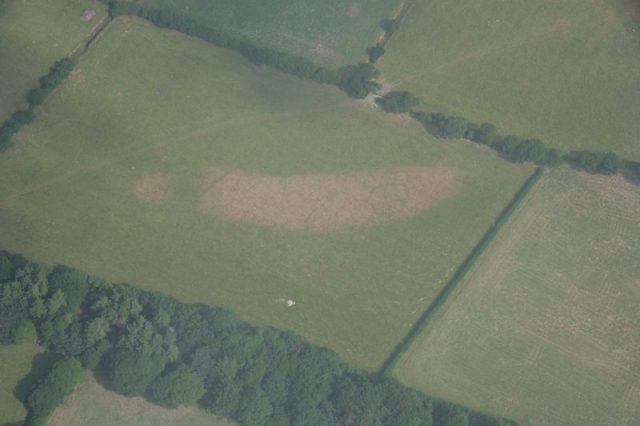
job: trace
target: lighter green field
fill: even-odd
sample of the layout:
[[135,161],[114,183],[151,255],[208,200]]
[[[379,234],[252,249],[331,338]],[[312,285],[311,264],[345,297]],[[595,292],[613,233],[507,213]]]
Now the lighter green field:
[[397,32],[388,43],[382,65],[383,77],[396,87],[410,90],[422,98],[422,109],[461,115],[478,122],[486,121],[494,123],[502,132],[543,139],[548,145],[564,150],[587,149],[599,151],[613,150],[636,161],[640,158],[640,11],[632,7],[629,0],[547,0],[525,1],[483,0],[423,0],[414,2]]
[[431,323],[424,336],[400,362],[396,371],[401,381],[437,396],[533,425],[595,425],[637,426],[640,422],[640,278],[640,189],[619,178],[594,177],[562,170],[550,173],[542,179],[472,270],[439,316]]
[[[69,264],[115,282],[128,282],[188,301],[229,307],[247,321],[294,330],[316,343],[329,346],[361,368],[376,369],[522,184],[532,168],[505,163],[491,152],[467,142],[441,142],[428,136],[416,122],[384,114],[347,98],[336,89],[297,79],[271,70],[259,70],[239,56],[136,20],[118,20],[82,59],[78,69],[45,105],[36,123],[18,134],[16,148],[0,157],[0,247],[20,252],[41,262]],[[283,230],[219,220],[198,210],[212,166],[278,176],[372,170],[410,165],[449,167],[458,171],[455,193],[416,218],[325,233]],[[154,176],[162,183],[156,192],[136,194],[136,182]],[[287,307],[288,298],[297,304]]]
[[[105,12],[105,8],[98,1],[91,0],[2,0],[0,6],[0,121],[3,121],[16,110],[26,106],[25,94],[37,84],[37,80],[48,71],[55,61],[67,55],[80,45]],[[88,22],[80,20],[84,9],[94,9],[98,14]]]
[[76,389],[50,417],[47,426],[172,426],[176,425],[187,426],[232,426],[232,422],[212,415],[193,407],[179,407],[178,409],[168,410],[151,403],[140,397],[128,398],[102,388],[94,379],[88,379],[79,385]]
[[326,0],[322,1],[310,0],[218,0],[214,2],[207,0],[142,0],[141,2],[161,8],[180,12],[192,17],[198,21],[231,35],[245,39],[255,44],[306,57],[321,65],[332,67],[353,64],[366,59],[365,49],[373,45],[382,31],[378,24],[381,20],[392,16],[400,0]]
[[15,387],[21,379],[31,371],[33,357],[42,350],[38,346],[32,343],[23,343],[18,345],[0,345],[0,425],[5,423],[20,422],[24,417],[26,413],[24,407],[14,394]]

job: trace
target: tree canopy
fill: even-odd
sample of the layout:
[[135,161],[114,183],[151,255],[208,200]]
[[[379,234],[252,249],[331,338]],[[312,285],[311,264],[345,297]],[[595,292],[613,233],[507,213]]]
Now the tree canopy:
[[[438,415],[475,417],[476,413],[462,407],[436,400],[385,377],[376,376],[351,368],[332,351],[308,343],[295,334],[266,327],[255,327],[238,320],[230,311],[196,304],[184,304],[158,293],[139,290],[127,285],[111,284],[66,267],[46,268],[26,261],[20,256],[2,254],[5,280],[0,281],[0,336],[2,343],[11,343],[12,330],[29,323],[34,326],[41,344],[65,357],[28,396],[29,425],[43,424],[49,414],[74,387],[82,370],[77,359],[82,361],[85,368],[93,370],[101,382],[112,390],[127,396],[141,395],[160,405],[171,408],[181,405],[198,405],[204,409],[248,425],[332,425],[428,426],[439,423],[434,419]],[[499,425],[502,420],[489,418],[487,425]]]

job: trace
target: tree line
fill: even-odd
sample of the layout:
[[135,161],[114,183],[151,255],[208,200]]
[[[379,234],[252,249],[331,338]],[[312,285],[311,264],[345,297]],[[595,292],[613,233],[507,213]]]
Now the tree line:
[[223,48],[232,50],[237,52],[256,64],[267,65],[286,73],[321,83],[335,85],[353,98],[363,98],[380,88],[379,84],[374,79],[378,77],[378,72],[371,63],[361,63],[344,67],[334,70],[320,66],[303,57],[269,48],[257,46],[243,39],[232,36],[209,26],[202,25],[187,15],[139,3],[119,1],[105,1],[109,6],[109,12],[112,17],[127,15],[140,17],[149,21],[159,27],[175,30],[191,36],[199,38]]
[[[249,42],[201,24],[187,15],[153,7],[146,4],[128,1],[100,0],[109,6],[109,12],[112,17],[128,15],[141,17],[162,28],[172,29],[239,53],[255,63],[271,66],[286,73],[321,83],[335,85],[351,97],[360,99],[379,91],[381,86],[376,80],[380,75],[374,64],[384,54],[384,44],[380,43],[366,49],[370,62],[350,65],[334,70],[320,66],[303,57],[268,48],[256,46]],[[541,166],[555,166],[563,162],[576,169],[599,174],[623,174],[636,183],[640,182],[640,163],[622,160],[613,152],[572,151],[562,156],[556,149],[547,147],[540,139],[498,134],[494,125],[490,123],[477,124],[458,116],[450,116],[440,113],[428,113],[413,110],[419,103],[419,99],[408,91],[393,91],[375,100],[384,112],[399,113],[408,112],[430,132],[438,137],[451,138],[463,138],[489,146],[505,159],[512,162],[532,162]],[[398,30],[398,21],[393,19],[383,19],[380,24],[388,36]]]
[[523,184],[468,255],[457,268],[449,279],[438,293],[431,303],[415,322],[407,334],[396,346],[384,362],[380,370],[382,374],[387,374],[393,371],[401,357],[406,353],[420,335],[424,333],[431,319],[448,298],[478,259],[489,246],[500,230],[507,222],[516,209],[544,174],[544,168],[538,167]]
[[445,115],[441,113],[427,113],[419,111],[412,111],[411,116],[422,124],[431,133],[438,137],[456,139],[466,139],[477,143],[486,145],[494,149],[505,159],[512,162],[524,162],[529,161],[539,165],[548,165],[553,166],[560,163],[561,157],[556,149],[546,147],[543,142],[535,138],[523,138],[511,135],[504,136],[498,134],[495,125],[488,123],[476,124],[462,117]]
[[[523,138],[518,136],[498,134],[496,127],[490,123],[477,124],[459,116],[451,116],[440,113],[428,113],[410,110],[411,116],[422,124],[428,132],[437,137],[455,139],[465,139],[491,147],[503,158],[512,162],[532,162],[541,166],[556,166],[564,162],[574,169],[594,174],[612,175],[621,174],[634,183],[640,183],[640,163],[622,159],[616,154],[612,152],[596,152],[585,150],[571,151],[562,155],[556,149],[547,147],[542,141],[536,138]],[[384,97],[379,103],[384,105]]]
[[390,379],[351,368],[332,351],[310,344],[291,332],[249,325],[227,310],[196,304],[185,304],[158,293],[139,290],[129,285],[108,283],[79,271],[62,266],[47,268],[29,261],[20,255],[0,252],[0,343],[6,344],[35,338],[45,348],[64,356],[42,380],[34,386],[25,403],[28,410],[27,425],[40,425],[80,380],[81,366],[91,371],[104,386],[125,396],[142,396],[159,405],[170,408],[182,405],[196,405],[217,415],[225,416],[245,425],[425,425],[507,426],[515,423],[491,417],[430,397]]
[[[399,113],[409,112],[413,118],[421,122],[428,131],[438,137],[457,139],[464,138],[490,147],[505,159],[512,162],[524,162],[529,161],[542,166],[554,166],[563,162],[575,169],[595,174],[615,175],[622,174],[633,183],[640,183],[640,162],[626,161],[613,152],[572,151],[563,155],[553,148],[548,148],[540,139],[498,134],[494,125],[490,123],[477,124],[462,117],[414,110],[420,100],[408,91],[393,91],[375,100],[384,112]],[[139,16],[160,27],[175,30],[204,40],[224,48],[236,51],[255,63],[268,65],[287,73],[321,83],[335,85],[351,97],[360,99],[380,90],[381,86],[376,80],[380,75],[373,63],[384,54],[384,46],[379,43],[367,49],[370,63],[359,63],[334,70],[319,66],[305,58],[268,48],[258,47],[244,40],[230,36],[213,28],[202,25],[185,15],[133,2],[100,0],[109,5],[109,12],[112,17],[127,15]],[[56,62],[45,76],[39,80],[39,86],[27,93],[28,109],[17,111],[0,126],[0,153],[10,147],[13,135],[35,119],[35,109],[68,75],[77,63],[77,58],[68,57]],[[397,30],[397,20],[383,20],[380,25],[389,35]]]
[[14,112],[10,118],[4,121],[0,127],[0,152],[7,150],[11,145],[13,136],[24,126],[30,124],[36,118],[35,108],[40,105],[53,90],[60,85],[73,69],[77,62],[75,58],[66,57],[56,62],[49,70],[47,74],[39,79],[38,87],[29,91],[26,97],[28,104],[26,109]]

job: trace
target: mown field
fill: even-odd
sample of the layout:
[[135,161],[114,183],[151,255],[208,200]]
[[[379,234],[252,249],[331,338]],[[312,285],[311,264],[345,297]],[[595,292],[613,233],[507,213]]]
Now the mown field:
[[[159,30],[141,20],[119,19],[82,59],[78,68],[44,106],[36,122],[17,135],[15,148],[0,157],[0,247],[20,252],[39,261],[71,265],[115,282],[127,282],[163,292],[183,300],[228,307],[250,322],[293,329],[314,342],[332,347],[360,368],[376,369],[532,171],[531,167],[508,164],[489,151],[470,143],[438,141],[428,136],[416,122],[364,107],[333,88],[304,81],[267,69],[260,69],[236,55],[172,32]],[[404,197],[415,183],[419,186],[417,199]],[[361,193],[368,188],[378,202]],[[269,210],[276,203],[282,210]]]
[[186,14],[203,23],[232,35],[246,39],[257,45],[307,57],[317,63],[329,67],[334,67],[353,64],[366,59],[365,49],[374,44],[381,31],[379,24],[381,20],[392,16],[400,0],[357,0],[345,1],[333,0],[320,2],[312,0],[278,0],[266,2],[259,0],[218,0],[214,2],[206,0],[142,0],[141,3]]
[[[25,94],[37,84],[37,80],[48,71],[55,61],[67,55],[81,43],[105,13],[105,7],[95,0],[3,0],[0,4],[0,64],[0,121],[3,121],[16,110],[26,106]],[[98,13],[89,21],[81,20],[82,12],[87,9],[94,10]]]
[[399,363],[395,373],[401,380],[430,394],[535,425],[640,425],[640,316],[640,265],[637,260],[640,249],[640,191],[620,178],[595,177],[559,169],[545,176],[472,270],[423,336]]
[[470,2],[462,0],[426,0],[414,2],[402,22],[400,28],[389,41],[381,66],[383,77],[395,87],[410,90],[421,98],[423,109],[461,115],[478,122],[491,122],[504,132],[543,139],[549,145],[563,150],[584,149],[600,151],[611,150],[635,160],[640,159],[640,121],[637,116],[640,109],[640,24],[637,2],[626,0],[550,0],[526,1],[481,0]]
[[193,407],[180,407],[176,409],[169,410],[148,402],[143,397],[128,398],[107,390],[100,385],[94,379],[90,378],[79,384],[71,395],[67,397],[64,403],[56,409],[47,422],[47,426],[83,426],[87,425],[98,426],[171,426],[175,425],[192,426],[232,426],[232,422],[212,415]]
[[26,411],[23,405],[16,397],[14,392],[18,384],[31,370],[33,357],[41,351],[39,347],[32,343],[23,343],[18,345],[0,345],[0,424],[19,422],[24,418]]

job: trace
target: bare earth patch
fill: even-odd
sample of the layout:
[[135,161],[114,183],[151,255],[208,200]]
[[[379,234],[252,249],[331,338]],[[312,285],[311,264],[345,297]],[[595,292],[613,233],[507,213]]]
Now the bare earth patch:
[[68,80],[71,84],[78,85],[84,83],[86,79],[86,75],[82,69],[76,68],[78,69],[73,70],[69,76]]
[[403,167],[376,171],[333,174],[316,174],[279,177],[252,174],[242,171],[213,168],[207,179],[208,189],[198,204],[201,211],[224,220],[292,230],[302,230],[314,232],[331,232],[355,226],[379,224],[387,221],[412,218],[452,195],[455,191],[458,173],[456,169],[444,167]]
[[150,202],[158,202],[167,198],[170,194],[169,179],[168,174],[155,174],[141,177],[135,181],[131,188],[132,193],[140,200]]

